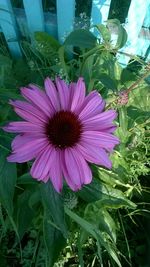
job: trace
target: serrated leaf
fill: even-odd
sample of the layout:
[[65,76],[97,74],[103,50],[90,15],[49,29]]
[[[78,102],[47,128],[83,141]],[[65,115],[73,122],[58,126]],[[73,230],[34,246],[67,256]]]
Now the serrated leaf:
[[64,43],[65,46],[76,46],[82,48],[92,48],[96,46],[97,40],[95,36],[89,31],[84,29],[80,29],[76,30],[70,33],[66,39]]

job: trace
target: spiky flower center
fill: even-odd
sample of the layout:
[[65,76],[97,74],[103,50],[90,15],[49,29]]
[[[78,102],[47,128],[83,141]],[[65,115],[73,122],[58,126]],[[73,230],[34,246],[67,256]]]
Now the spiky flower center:
[[46,130],[47,135],[51,143],[52,144],[56,147],[61,148],[59,149],[64,149],[68,147],[73,147],[79,141],[82,131],[82,125],[77,115],[72,112],[68,111],[63,111],[63,110],[54,114],[52,118],[51,117],[47,125]]

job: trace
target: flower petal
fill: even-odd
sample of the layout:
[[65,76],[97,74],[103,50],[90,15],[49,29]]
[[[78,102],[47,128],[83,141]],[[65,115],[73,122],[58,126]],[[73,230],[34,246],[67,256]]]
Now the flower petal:
[[71,100],[72,104],[71,102],[71,110],[72,112],[76,112],[76,110],[80,108],[83,103],[83,102],[85,98],[85,94],[86,90],[84,80],[83,82],[83,78],[79,78],[76,84],[76,86],[73,85],[71,88],[72,89],[71,94],[72,99]]
[[80,120],[84,120],[92,117],[93,116],[98,114],[101,113],[105,106],[105,102],[104,101],[101,97],[99,93],[95,91],[91,92],[88,96],[87,95],[79,111],[79,118]]
[[[31,119],[29,120],[31,121],[32,119],[32,122],[36,122],[40,123],[40,121],[45,122],[47,122],[48,118],[45,113],[40,110],[31,104],[27,102],[18,100],[15,101],[11,100],[8,102],[14,107],[17,114],[27,120]],[[23,112],[24,110],[24,114]]]
[[60,102],[62,111],[63,110],[67,110],[69,106],[69,89],[65,82],[59,78],[56,78],[56,84],[58,91]]
[[60,110],[60,106],[58,93],[56,88],[53,82],[48,78],[46,78],[45,81],[45,89],[48,96],[53,107],[56,112]]
[[53,149],[52,155],[51,156],[53,160],[53,165],[52,163],[49,171],[49,173],[50,179],[53,185],[57,192],[61,192],[63,184],[62,168],[61,155],[61,150],[59,150]]
[[28,134],[30,133],[24,133],[26,134],[17,135],[13,140],[11,144],[11,145],[13,152],[14,152],[25,144],[31,141],[34,141],[36,139],[40,139],[41,137],[45,137],[45,135],[44,134],[36,133]]
[[97,146],[95,146],[82,142],[83,143],[79,144],[76,146],[78,151],[84,158],[85,159],[89,162],[104,166],[109,169],[112,168],[112,164],[107,154],[104,149],[101,148]]
[[118,137],[115,136],[111,134],[105,132],[91,131],[85,131],[82,133],[81,140],[82,142],[82,140],[88,144],[101,147],[102,148],[104,148],[109,151],[112,151],[113,147],[120,143]]
[[25,88],[21,88],[21,92],[22,94],[26,99],[32,103],[46,114],[48,117],[54,113],[54,110],[49,100],[49,99],[44,92],[41,92],[43,91],[37,88],[37,87],[33,89],[27,88],[23,87]]
[[19,163],[26,162],[38,156],[42,149],[46,148],[48,146],[48,142],[47,139],[43,138],[39,139],[35,139],[33,142],[33,140],[23,145],[14,152],[16,153],[13,153],[6,159],[10,162],[17,162]]
[[44,133],[45,131],[44,127],[40,126],[42,125],[37,125],[29,122],[19,121],[15,122],[12,122],[7,125],[3,127],[3,131],[4,130],[8,132],[12,132],[16,133],[16,132],[20,133],[27,132],[33,133],[31,132],[37,132]]
[[84,131],[92,130],[93,131],[99,131],[103,132],[112,133],[116,130],[116,126],[114,125],[112,121],[117,117],[117,114],[115,110],[111,110],[103,112],[102,113],[85,120],[86,121],[82,121],[82,123]]
[[39,180],[44,180],[49,174],[49,170],[51,166],[53,163],[52,159],[52,155],[53,149],[51,145],[49,145],[43,150],[42,150],[40,154],[36,159],[33,164],[30,172],[33,178],[35,178]]
[[76,191],[80,189],[81,187],[82,186],[77,186],[74,182],[72,178],[69,176],[66,165],[64,152],[63,150],[61,154],[62,158],[62,167],[63,175],[66,181],[66,182],[73,191]]
[[91,182],[92,178],[92,174],[90,169],[87,163],[81,155],[81,154],[78,153],[74,147],[74,149],[70,148],[67,148],[64,153],[67,172],[69,176],[70,180],[72,180],[75,185],[80,189],[83,184],[87,184]]
[[97,131],[99,130],[102,131],[108,128],[113,127],[114,127],[113,122],[112,124],[113,120],[117,117],[117,112],[114,110],[111,110],[103,112],[102,113],[95,116],[93,116],[89,118],[82,120],[82,122],[84,129],[93,129]]

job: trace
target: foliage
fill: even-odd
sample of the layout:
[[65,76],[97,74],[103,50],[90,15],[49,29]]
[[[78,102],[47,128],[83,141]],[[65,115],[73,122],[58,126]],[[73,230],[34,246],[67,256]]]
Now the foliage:
[[[143,63],[138,73],[131,72],[130,68],[122,69],[117,60],[116,55],[119,49],[124,45],[126,38],[126,33],[117,19],[109,22],[117,24],[119,28],[118,39],[115,47],[111,42],[111,35],[107,27],[100,25],[95,26],[100,34],[100,40],[87,30],[76,30],[67,37],[62,46],[53,38],[45,33],[35,32],[35,42],[32,44],[26,41],[22,41],[23,59],[13,59],[9,56],[0,54],[0,126],[4,125],[8,121],[17,120],[16,116],[8,104],[8,99],[20,99],[19,87],[24,86],[31,82],[43,86],[43,79],[48,76],[54,78],[57,74],[68,82],[76,81],[79,76],[84,76],[88,93],[94,88],[100,92],[105,99],[107,104],[106,108],[114,107],[118,112],[117,129],[116,133],[122,142],[112,154],[113,169],[109,171],[98,166],[92,166],[93,176],[93,182],[74,194],[65,185],[62,194],[56,193],[50,182],[43,184],[32,179],[29,173],[30,163],[18,164],[11,164],[6,161],[6,157],[10,152],[10,146],[13,135],[7,134],[0,130],[0,220],[1,239],[0,258],[1,266],[19,266],[83,266],[149,266],[149,258],[142,259],[146,253],[145,243],[150,244],[148,223],[149,217],[148,205],[149,199],[148,177],[149,169],[149,131],[150,99],[148,90],[149,82],[145,79],[136,84],[135,88],[128,95],[127,103],[117,100],[122,98],[122,92],[129,89],[131,85],[148,71]],[[139,245],[138,238],[143,233],[148,239]],[[133,241],[129,238],[132,232]],[[145,217],[140,221],[139,216]],[[133,246],[137,246],[137,252]]]

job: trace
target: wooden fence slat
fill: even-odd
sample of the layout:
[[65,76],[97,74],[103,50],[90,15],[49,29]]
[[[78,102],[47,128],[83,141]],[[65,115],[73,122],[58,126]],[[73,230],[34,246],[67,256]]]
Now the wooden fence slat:
[[58,39],[57,32],[57,18],[56,14],[50,13],[51,12],[46,12],[45,14],[44,12],[45,24],[45,29],[47,33],[48,33],[57,39]]
[[18,41],[18,36],[16,23],[15,18],[11,4],[10,0],[0,0],[0,24],[2,31],[3,32],[9,48],[13,56],[18,57],[19,57],[22,55],[20,47]]
[[[90,22],[91,25],[100,24],[105,24],[106,20],[107,22],[110,6],[111,0],[93,0],[92,3],[91,19]],[[95,29],[90,30],[98,37],[98,31]]]
[[[126,20],[126,24],[125,27],[127,31],[128,37],[128,38],[127,42],[125,46],[122,50],[123,52],[128,53],[132,55],[135,55],[144,56],[144,52],[145,53],[148,46],[149,41],[141,38],[139,36],[142,26],[144,22],[144,19],[150,3],[150,0],[132,0],[130,6],[128,13],[128,16]],[[130,58],[123,55],[122,55],[120,56],[119,57],[119,62],[125,66],[127,65]]]
[[58,35],[58,39],[62,44],[64,41],[66,36],[72,31],[74,27],[75,9],[75,0],[57,0],[57,19]]
[[149,4],[147,8],[146,15],[144,21],[143,26],[149,28],[150,26],[150,2],[149,0]]
[[45,30],[44,23],[44,17],[42,4],[42,0],[23,0],[24,8],[25,8],[25,12],[27,20],[29,32],[31,33],[31,35],[36,31],[43,31]]

